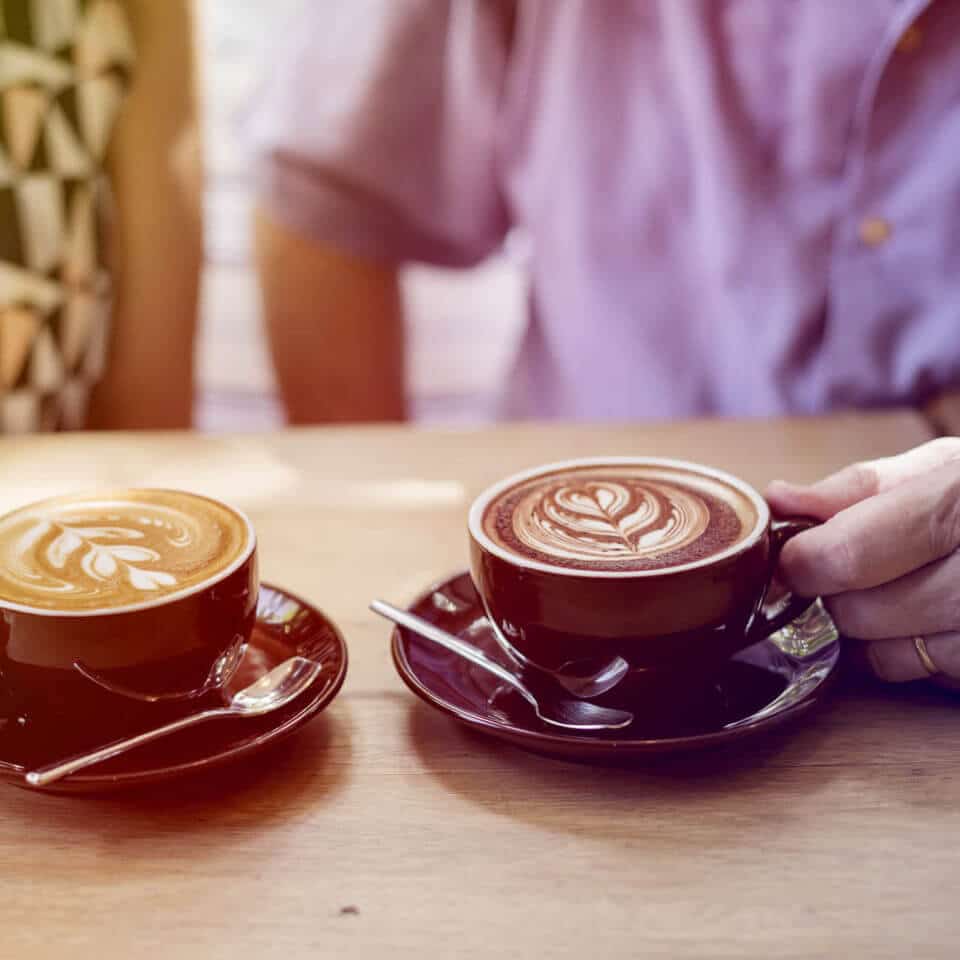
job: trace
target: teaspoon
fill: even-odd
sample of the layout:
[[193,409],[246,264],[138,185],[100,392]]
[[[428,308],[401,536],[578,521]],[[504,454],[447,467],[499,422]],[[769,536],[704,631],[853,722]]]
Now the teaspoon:
[[455,653],[492,674],[518,692],[531,706],[539,719],[546,724],[572,731],[593,731],[622,729],[633,722],[633,714],[627,711],[602,707],[594,704],[578,700],[557,699],[543,705],[518,677],[473,646],[424,619],[382,601],[376,600],[369,605],[372,611]]
[[[616,687],[623,679],[629,670],[629,663],[622,656],[615,656],[608,660],[599,669],[591,669],[596,667],[597,660],[571,660],[561,665],[550,676],[569,693],[579,699],[589,700],[600,696]],[[503,634],[495,618],[484,603],[484,609],[488,625],[503,652],[519,667],[539,673],[545,673],[543,668],[535,666],[523,658]]]
[[295,656],[284,661],[249,686],[233,694],[228,705],[192,714],[152,730],[107,745],[101,748],[28,772],[25,776],[27,783],[35,787],[45,786],[81,769],[93,765],[175,732],[209,720],[230,717],[252,717],[261,716],[281,708],[289,703],[312,684],[323,669],[323,664],[311,659]]

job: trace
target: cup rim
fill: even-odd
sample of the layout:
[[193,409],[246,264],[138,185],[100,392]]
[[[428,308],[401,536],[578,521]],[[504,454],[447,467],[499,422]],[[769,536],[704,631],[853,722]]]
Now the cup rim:
[[120,606],[77,610],[58,610],[10,601],[0,596],[0,612],[7,611],[57,619],[78,619],[109,616],[139,612],[168,605],[186,599],[219,583],[240,569],[250,558],[257,546],[256,532],[250,519],[244,511],[217,498],[185,489],[166,487],[124,487],[92,490],[52,497],[30,502],[0,515],[0,523],[11,515],[27,509],[61,501],[86,498],[99,499],[130,493],[164,493],[185,496],[214,503],[239,517],[245,525],[247,536],[243,549],[233,561],[226,567],[198,583],[152,599]]
[[[541,465],[513,474],[485,489],[473,501],[468,514],[468,530],[471,537],[482,549],[518,568],[574,578],[607,579],[628,579],[666,576],[711,566],[742,553],[755,545],[767,529],[771,521],[771,513],[769,505],[759,492],[745,481],[725,471],[696,462],[670,458],[618,455],[620,456],[573,458]],[[640,570],[614,570],[580,569],[558,566],[512,554],[492,541],[483,530],[483,514],[491,501],[512,486],[542,474],[574,467],[592,467],[606,465],[648,465],[656,467],[678,467],[722,481],[744,493],[757,509],[757,523],[748,536],[725,550],[706,558],[665,568]]]

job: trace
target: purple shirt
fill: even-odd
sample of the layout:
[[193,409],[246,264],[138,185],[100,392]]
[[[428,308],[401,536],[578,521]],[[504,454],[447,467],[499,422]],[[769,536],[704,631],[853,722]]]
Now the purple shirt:
[[960,2],[944,0],[524,0],[517,5],[490,0],[349,0],[305,6],[246,127],[257,152],[261,197],[275,216],[321,241],[370,256],[453,265],[473,264],[499,247],[508,228],[520,227],[531,239],[530,320],[504,398],[505,414],[575,418],[637,418],[701,414],[758,415],[913,402],[960,380]]

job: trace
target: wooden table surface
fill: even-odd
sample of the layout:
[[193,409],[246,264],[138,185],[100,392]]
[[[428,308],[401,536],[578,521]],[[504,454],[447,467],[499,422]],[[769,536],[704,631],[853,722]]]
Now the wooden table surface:
[[250,763],[140,793],[62,798],[6,788],[0,798],[0,958],[95,958],[504,957],[956,957],[960,948],[959,875],[960,755],[955,749],[960,704],[939,692],[849,685],[807,723],[735,755],[673,761],[634,770],[597,769],[538,758],[469,734],[411,697],[391,668],[387,626],[365,611],[372,596],[407,601],[435,578],[465,566],[465,511],[470,498],[492,480],[531,464],[572,456],[610,453],[679,456],[724,466],[760,486],[777,475],[809,481],[854,459],[890,454],[921,442],[929,433],[914,413],[783,422],[723,422],[601,428],[528,426],[451,433],[379,428],[302,431],[244,437],[106,435],[0,441],[0,509],[54,492],[103,484],[177,484],[227,498],[250,512],[259,531],[263,576],[314,600],[340,623],[351,649],[351,670],[340,698],[296,738]]

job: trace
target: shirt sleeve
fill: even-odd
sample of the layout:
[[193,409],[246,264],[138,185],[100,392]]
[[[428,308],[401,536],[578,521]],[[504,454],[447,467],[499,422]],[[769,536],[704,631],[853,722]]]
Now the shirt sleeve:
[[267,76],[242,127],[253,154],[259,202],[271,216],[322,243],[365,256],[399,261],[419,261],[451,266],[468,266],[488,256],[501,242],[509,224],[497,176],[498,114],[507,61],[509,6],[499,0],[328,0],[306,4],[273,54]]

